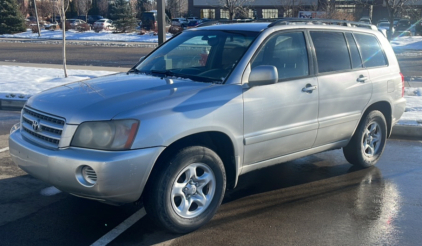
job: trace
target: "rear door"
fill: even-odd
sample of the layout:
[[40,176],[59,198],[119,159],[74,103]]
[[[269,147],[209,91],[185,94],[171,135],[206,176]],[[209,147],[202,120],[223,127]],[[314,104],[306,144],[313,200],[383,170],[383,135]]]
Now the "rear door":
[[317,138],[315,142],[314,147],[349,139],[353,133],[361,117],[362,113],[371,97],[372,91],[372,86],[368,72],[363,66],[361,58],[356,43],[352,34],[339,31],[310,31],[310,35],[314,46],[316,55],[319,90],[319,111],[318,116],[319,128]]

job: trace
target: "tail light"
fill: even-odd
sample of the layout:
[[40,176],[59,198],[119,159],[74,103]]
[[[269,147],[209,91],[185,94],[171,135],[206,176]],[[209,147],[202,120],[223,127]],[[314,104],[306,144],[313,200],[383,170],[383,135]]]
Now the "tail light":
[[404,77],[402,73],[400,72],[401,79],[402,83],[402,97],[404,97],[404,89],[405,91],[404,87],[405,89]]

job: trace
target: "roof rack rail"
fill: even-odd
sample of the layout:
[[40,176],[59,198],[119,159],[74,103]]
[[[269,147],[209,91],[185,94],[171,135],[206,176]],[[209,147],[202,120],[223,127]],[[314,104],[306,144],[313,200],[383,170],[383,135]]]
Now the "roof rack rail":
[[268,27],[271,27],[279,25],[287,25],[290,23],[298,23],[296,22],[307,23],[318,24],[323,25],[321,24],[336,25],[341,25],[351,27],[359,27],[366,28],[374,30],[378,30],[376,26],[371,24],[360,22],[350,21],[344,20],[324,19],[320,19],[314,18],[316,19],[295,18],[282,18],[268,25]]

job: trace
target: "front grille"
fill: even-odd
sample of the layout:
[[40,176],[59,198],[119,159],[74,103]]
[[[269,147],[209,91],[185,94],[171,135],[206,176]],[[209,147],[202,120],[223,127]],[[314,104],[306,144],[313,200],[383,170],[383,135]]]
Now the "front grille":
[[30,140],[43,145],[54,148],[58,147],[65,122],[63,118],[47,114],[27,107],[24,107],[22,115],[22,135]]

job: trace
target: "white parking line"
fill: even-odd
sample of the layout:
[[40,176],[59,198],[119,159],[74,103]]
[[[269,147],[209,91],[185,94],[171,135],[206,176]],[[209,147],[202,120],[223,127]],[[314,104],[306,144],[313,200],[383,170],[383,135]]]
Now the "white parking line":
[[136,212],[120,224],[103,236],[91,245],[92,246],[105,246],[134,224],[146,215],[146,212],[144,208],[142,208]]
[[59,193],[61,193],[61,191],[55,187],[53,186],[49,187],[48,187],[41,190],[40,194],[44,196],[51,196],[55,195]]
[[7,151],[8,149],[9,151],[9,147],[4,148],[0,149],[0,153],[3,152]]

